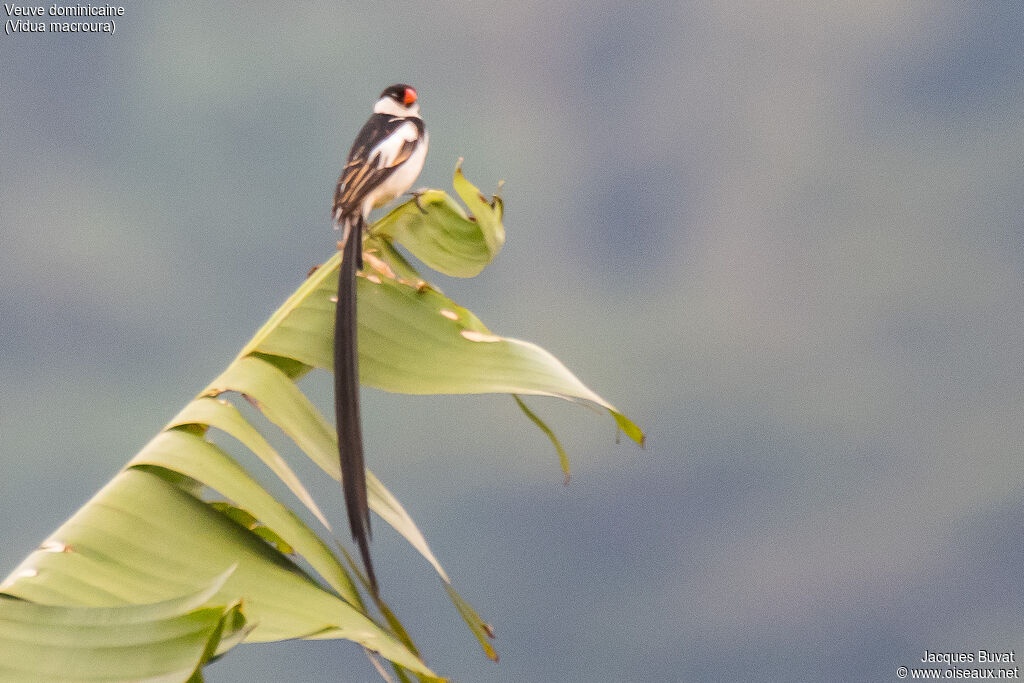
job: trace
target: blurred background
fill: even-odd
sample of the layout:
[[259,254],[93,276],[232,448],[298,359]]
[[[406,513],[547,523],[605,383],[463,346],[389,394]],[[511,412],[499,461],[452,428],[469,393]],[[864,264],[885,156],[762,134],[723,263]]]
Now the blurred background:
[[[616,440],[611,418],[552,399],[528,401],[559,433],[575,467],[565,488],[553,448],[506,397],[409,397],[364,390],[368,462],[414,516],[460,592],[496,627],[500,664],[484,658],[422,557],[379,523],[373,551],[385,591],[433,668],[460,681],[895,680],[895,669],[933,651],[1015,650],[1024,657],[1024,429],[1024,41],[1024,9],[1012,3],[525,3],[129,2],[114,35],[0,35],[0,576],[5,575],[114,474],[178,409],[224,367],[267,317],[335,247],[328,207],[345,154],[380,90],[398,80],[417,86],[432,145],[419,185],[449,189],[456,160],[486,193],[505,180],[507,247],[475,280],[433,279],[498,333],[538,342],[647,430],[646,450]],[[368,660],[349,642],[241,646],[207,670],[213,682],[374,680]],[[344,529],[340,490],[320,481],[313,492]],[[321,372],[303,386],[326,400],[330,379]]]

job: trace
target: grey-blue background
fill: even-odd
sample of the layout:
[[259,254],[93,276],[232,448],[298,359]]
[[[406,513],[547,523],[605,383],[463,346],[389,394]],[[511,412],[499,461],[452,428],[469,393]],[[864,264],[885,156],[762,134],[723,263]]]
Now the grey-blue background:
[[[530,402],[559,431],[574,463],[573,483],[565,488],[550,445],[505,397],[415,398],[364,391],[370,464],[411,511],[462,593],[496,626],[501,663],[485,660],[420,557],[378,523],[374,551],[386,591],[434,668],[461,681],[895,680],[895,668],[930,650],[1014,649],[1024,657],[1024,429],[1024,121],[1024,9],[1013,3],[525,3],[129,3],[115,36],[0,35],[0,575],[5,574],[93,493],[228,361],[313,265],[332,253],[328,204],[345,152],[379,90],[400,79],[418,86],[432,146],[420,184],[446,188],[459,155],[469,178],[487,191],[505,179],[507,245],[494,265],[473,281],[436,280],[500,333],[539,342],[648,430],[648,449],[615,444],[611,420],[552,399]],[[368,662],[349,642],[239,647],[209,671],[209,681],[373,680]],[[332,518],[344,519],[336,488],[315,488]],[[326,398],[326,376],[306,388]]]

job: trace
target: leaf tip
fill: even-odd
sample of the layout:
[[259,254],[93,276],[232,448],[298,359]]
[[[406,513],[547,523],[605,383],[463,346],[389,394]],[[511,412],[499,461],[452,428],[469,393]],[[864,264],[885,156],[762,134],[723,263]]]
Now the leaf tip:
[[618,444],[618,435],[620,431],[642,448],[645,448],[646,436],[644,433],[637,425],[624,415],[614,410],[609,410],[617,425],[616,442]]

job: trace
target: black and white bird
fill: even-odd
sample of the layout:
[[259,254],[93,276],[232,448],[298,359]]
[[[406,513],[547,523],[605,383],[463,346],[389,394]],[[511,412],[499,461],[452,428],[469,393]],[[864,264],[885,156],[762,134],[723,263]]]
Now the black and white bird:
[[335,332],[334,363],[336,420],[343,489],[352,535],[358,545],[373,593],[379,593],[369,551],[370,526],[360,417],[355,272],[363,268],[362,235],[370,213],[408,191],[422,170],[428,146],[428,136],[420,113],[416,89],[404,84],[395,84],[384,90],[374,106],[372,115],[357,135],[337,184],[333,206],[334,228],[342,231],[339,247],[344,252],[339,274]]

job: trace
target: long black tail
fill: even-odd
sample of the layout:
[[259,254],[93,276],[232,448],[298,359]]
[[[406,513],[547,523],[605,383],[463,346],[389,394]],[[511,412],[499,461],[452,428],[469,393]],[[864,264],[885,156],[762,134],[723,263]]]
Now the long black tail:
[[362,268],[362,240],[363,220],[353,219],[344,247],[343,260],[340,265],[335,327],[334,364],[336,424],[344,496],[352,534],[358,545],[373,593],[379,594],[369,550],[371,531],[367,495],[359,400],[359,386],[356,299],[356,271]]

